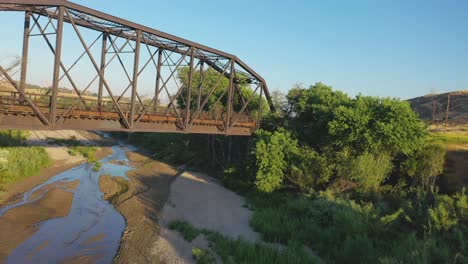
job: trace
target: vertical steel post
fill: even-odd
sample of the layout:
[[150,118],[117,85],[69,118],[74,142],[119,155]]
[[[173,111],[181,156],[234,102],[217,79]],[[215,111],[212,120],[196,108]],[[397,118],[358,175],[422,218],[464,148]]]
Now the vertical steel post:
[[56,45],[55,49],[54,68],[53,78],[52,91],[50,106],[49,118],[51,126],[55,126],[57,100],[59,84],[60,72],[61,55],[62,49],[63,25],[64,17],[64,6],[59,6],[58,9],[57,30],[56,31]]
[[133,130],[134,119],[135,109],[136,97],[138,82],[139,62],[140,54],[141,34],[142,34],[141,30],[137,30],[136,35],[137,33],[134,55],[133,79],[132,84],[131,105],[130,114],[129,119],[130,117],[129,124],[130,126]]
[[446,116],[445,125],[445,133],[447,130],[448,126],[448,122],[450,107],[450,103],[451,95],[449,92],[447,102]]
[[185,120],[184,129],[187,129],[189,120],[190,118],[191,98],[192,93],[194,64],[194,49],[195,48],[191,47],[190,58],[190,64],[187,89],[187,96],[186,109]]
[[159,94],[161,78],[161,71],[162,61],[163,49],[161,48],[160,47],[158,52],[157,69],[157,73],[155,90],[154,103],[154,109],[153,113],[156,113],[157,111],[158,106],[159,102]]
[[228,94],[227,103],[227,111],[225,127],[225,134],[228,134],[229,132],[230,123],[232,108],[232,101],[234,84],[235,72],[235,65],[234,60],[231,59],[231,65],[230,78]]
[[102,43],[101,58],[100,73],[98,92],[98,111],[102,113],[102,99],[104,83],[103,80],[105,73],[106,61],[107,45],[107,41],[109,37],[109,33],[103,33]]
[[28,58],[29,42],[30,26],[31,16],[31,12],[27,11],[26,10],[25,15],[24,27],[23,40],[22,58],[21,67],[21,71],[20,84],[19,88],[24,92],[25,92],[26,81],[27,69]]
[[263,84],[260,86],[262,86],[260,90],[259,107],[258,113],[257,128],[258,129],[260,128],[260,124],[261,120],[262,112],[263,109],[262,108],[263,90]]
[[202,90],[203,86],[204,68],[204,61],[201,61],[200,68],[200,73],[198,89],[198,93],[197,108],[198,109],[200,108],[201,104]]

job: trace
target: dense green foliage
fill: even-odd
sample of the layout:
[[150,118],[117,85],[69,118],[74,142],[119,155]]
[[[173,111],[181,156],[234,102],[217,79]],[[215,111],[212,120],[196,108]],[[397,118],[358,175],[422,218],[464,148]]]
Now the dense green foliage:
[[[284,116],[288,121],[284,130],[275,125],[275,132],[259,132],[253,152],[257,168],[253,168],[257,183],[273,183],[270,187],[259,189],[265,191],[272,191],[293,185],[300,189],[302,193],[323,190],[338,184],[350,186],[356,185],[363,191],[377,190],[386,185],[396,186],[411,183],[413,187],[419,187],[424,183],[424,187],[434,186],[434,179],[441,173],[445,153],[440,149],[429,144],[423,123],[412,110],[408,103],[395,99],[360,96],[352,98],[341,92],[334,91],[328,86],[319,83],[307,89],[298,87],[290,91],[283,104]],[[265,161],[270,170],[267,174],[262,166]],[[409,178],[420,178],[418,186]],[[276,142],[278,138],[282,138],[281,142]],[[418,176],[414,175],[417,170]]]
[[4,184],[11,182],[27,177],[31,176],[39,172],[40,169],[47,167],[50,163],[50,159],[44,148],[40,147],[31,147],[26,145],[25,141],[28,135],[27,132],[22,131],[4,130],[0,132],[0,192]]
[[[324,260],[331,263],[467,263],[468,211],[467,195],[463,192],[454,195],[440,194],[437,184],[444,167],[445,149],[437,144],[447,139],[439,135],[428,135],[424,125],[406,102],[398,99],[363,96],[352,98],[323,84],[319,83],[308,88],[297,85],[286,96],[275,91],[273,104],[277,107],[277,111],[265,117],[262,128],[253,139],[225,137],[182,135],[172,136],[138,135],[135,139],[143,145],[147,142],[155,142],[152,152],[171,161],[185,162],[206,170],[201,164],[211,164],[210,169],[223,170],[222,180],[227,187],[247,195],[249,203],[254,212],[251,224],[267,241],[291,245],[304,245],[312,249]],[[226,253],[230,258],[234,254],[255,256],[255,247],[242,245],[239,253]],[[233,252],[237,252],[238,242],[224,241]],[[224,259],[222,250],[214,251]],[[461,140],[449,138],[452,144]]]
[[[454,197],[443,195],[418,196],[414,201],[409,200],[396,205],[391,201],[384,199],[375,202],[354,200],[347,196],[340,197],[330,192],[324,192],[308,197],[298,197],[293,195],[277,194],[251,194],[249,200],[254,210],[254,215],[251,223],[255,230],[261,233],[264,239],[271,242],[290,243],[294,241],[305,244],[315,250],[326,262],[333,263],[466,263],[466,242],[468,231],[466,227],[468,205],[466,194],[460,194]],[[434,205],[428,201],[435,199]]]

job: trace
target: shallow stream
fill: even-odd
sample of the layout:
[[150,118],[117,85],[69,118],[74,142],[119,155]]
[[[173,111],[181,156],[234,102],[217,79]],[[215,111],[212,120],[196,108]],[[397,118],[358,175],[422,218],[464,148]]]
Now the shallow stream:
[[57,175],[46,182],[24,193],[22,200],[0,209],[0,217],[9,210],[27,204],[32,203],[42,198],[45,193],[37,197],[30,199],[35,192],[50,184],[56,184],[56,188],[65,189],[61,183],[69,183],[79,180],[79,185],[73,192],[73,199],[69,214],[64,217],[51,219],[37,224],[38,230],[7,257],[6,263],[57,263],[79,257],[89,257],[96,263],[111,263],[119,247],[121,237],[126,225],[124,218],[112,205],[103,199],[98,184],[100,175],[106,175],[127,178],[126,172],[132,169],[124,152],[135,149],[130,146],[119,144],[112,147],[113,154],[99,161],[102,165],[98,172],[93,170],[93,164],[85,163]]

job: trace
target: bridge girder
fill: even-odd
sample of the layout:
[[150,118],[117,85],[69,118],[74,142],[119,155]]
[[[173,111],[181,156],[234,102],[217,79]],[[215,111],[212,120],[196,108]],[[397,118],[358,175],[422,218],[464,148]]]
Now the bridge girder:
[[[173,124],[173,132],[189,133],[203,130],[199,127],[194,130],[209,98],[217,88],[223,77],[229,80],[229,86],[218,99],[227,98],[226,106],[227,110],[220,118],[222,125],[218,125],[217,134],[235,134],[230,132],[234,127],[240,128],[238,120],[243,118],[248,106],[257,91],[260,92],[259,110],[256,116],[261,117],[262,95],[267,99],[270,110],[274,108],[266,82],[262,77],[237,57],[231,54],[215,49],[169,34],[70,2],[62,0],[0,0],[0,11],[25,11],[25,33],[23,39],[23,52],[21,70],[21,79],[19,84],[1,67],[1,72],[17,91],[21,98],[20,103],[26,103],[47,129],[62,129],[64,122],[69,122],[70,115],[77,107],[89,109],[83,96],[94,81],[99,80],[98,110],[102,112],[102,93],[105,88],[112,102],[111,110],[118,114],[121,127],[117,130],[132,131],[140,131],[142,117],[158,110],[158,97],[165,90],[170,101],[167,107],[172,109],[172,115],[178,119]],[[32,27],[39,30],[38,36],[43,36],[54,56],[54,71],[49,108],[45,110],[32,101],[25,90],[29,43]],[[205,72],[204,64],[221,75],[215,86],[210,88],[206,98],[201,98],[201,87],[197,87],[199,91],[196,107],[189,104],[183,112],[175,107],[175,100],[181,99],[185,90],[188,97],[183,99],[191,103],[193,86],[192,75],[200,65],[200,80]],[[68,69],[61,61],[64,23],[71,25],[85,51]],[[117,57],[130,83],[120,97],[115,96],[105,77],[106,67]],[[150,103],[143,103],[138,93],[138,80],[141,73],[151,62],[157,70],[155,93]],[[69,72],[83,56],[90,59],[97,74],[91,83],[84,90],[77,86]],[[69,106],[63,111],[58,111],[57,100],[59,83],[66,76],[78,97],[75,103]],[[98,41],[88,45],[79,28],[87,28],[102,35],[102,50],[99,64],[90,48]],[[189,70],[188,82],[177,85],[177,93],[171,97],[166,86],[180,67],[184,67],[184,61]],[[132,77],[128,72],[119,55],[128,43],[133,43],[134,63]],[[131,87],[131,101],[126,113],[120,100]],[[254,92],[246,98],[241,92],[239,87],[245,83],[255,87]],[[146,47],[151,56],[142,68],[140,65],[140,51]],[[169,67],[170,76],[164,80],[161,75],[163,65],[167,66],[171,61],[176,68]],[[48,37],[47,28],[53,28],[55,36],[55,46]],[[237,113],[233,109],[234,96],[241,101],[241,106]],[[110,60],[105,59],[111,48],[115,52]],[[49,21],[45,26],[41,26],[40,18],[45,18]],[[117,39],[125,40],[121,47],[116,46]],[[171,54],[179,54],[178,59],[174,62]],[[145,124],[145,132],[151,127]],[[251,122],[257,126],[259,120]],[[250,127],[250,134],[255,128]],[[5,125],[0,122],[0,128]],[[244,126],[242,131],[246,131]]]

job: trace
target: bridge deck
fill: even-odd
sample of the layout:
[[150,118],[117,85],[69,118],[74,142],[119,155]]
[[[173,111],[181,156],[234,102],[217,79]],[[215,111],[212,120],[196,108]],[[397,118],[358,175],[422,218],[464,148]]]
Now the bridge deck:
[[[104,103],[100,110],[97,107],[97,100],[89,99],[85,101],[87,107],[81,105],[74,107],[77,98],[72,98],[69,96],[59,96],[58,101],[56,115],[57,122],[54,128],[47,127],[38,120],[35,112],[21,97],[18,92],[0,91],[0,128],[17,129],[28,129],[33,130],[37,129],[50,130],[72,129],[114,131],[128,131],[121,123],[121,118],[110,101]],[[199,113],[199,118],[189,121],[193,124],[189,130],[185,131],[179,122],[178,116],[185,120],[185,109],[177,109],[178,113],[166,107],[160,107],[157,109],[138,115],[133,132],[156,132],[225,134],[223,131],[225,124],[223,117],[223,113],[212,111],[204,111]],[[257,125],[250,116],[241,115],[231,129],[228,134],[233,135],[251,135]],[[36,105],[43,115],[50,116],[49,106],[50,102],[50,95],[26,93],[28,97]],[[119,102],[127,118],[129,118],[130,108],[130,103]],[[136,105],[136,112],[140,114],[145,105]]]

